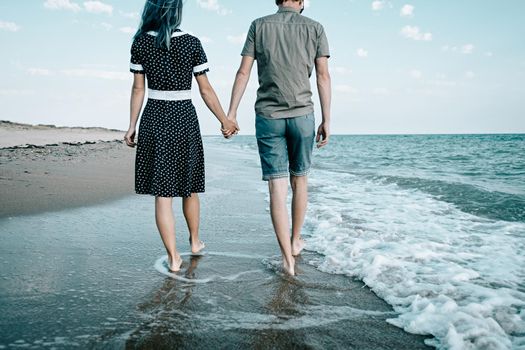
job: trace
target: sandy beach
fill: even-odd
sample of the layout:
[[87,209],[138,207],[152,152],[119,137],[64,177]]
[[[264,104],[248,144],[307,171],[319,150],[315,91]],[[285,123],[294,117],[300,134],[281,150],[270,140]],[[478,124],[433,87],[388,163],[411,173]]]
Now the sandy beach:
[[121,142],[124,132],[98,128],[58,128],[50,126],[34,126],[5,122],[0,122],[0,198],[0,217],[34,213],[51,210],[55,210],[97,203],[133,193],[134,165],[134,151]]
[[257,161],[252,155],[227,147],[229,142],[217,137],[205,137],[207,191],[201,196],[202,210],[201,234],[207,245],[206,254],[200,257],[189,257],[188,234],[183,222],[179,200],[174,204],[177,220],[177,241],[184,260],[183,269],[179,274],[170,274],[165,267],[165,255],[154,221],[152,197],[135,195],[133,191],[133,151],[118,141],[120,132],[98,131],[88,137],[84,131],[68,139],[69,145],[57,139],[45,139],[46,146],[27,146],[27,142],[37,130],[27,127],[18,141],[12,139],[0,151],[1,205],[0,209],[1,261],[3,267],[0,277],[0,348],[174,349],[268,349],[423,349],[425,337],[409,334],[385,321],[396,312],[359,281],[344,276],[323,273],[310,264],[321,258],[317,253],[305,252],[298,261],[298,276],[289,279],[280,272],[278,250],[267,208],[265,185],[261,182]]

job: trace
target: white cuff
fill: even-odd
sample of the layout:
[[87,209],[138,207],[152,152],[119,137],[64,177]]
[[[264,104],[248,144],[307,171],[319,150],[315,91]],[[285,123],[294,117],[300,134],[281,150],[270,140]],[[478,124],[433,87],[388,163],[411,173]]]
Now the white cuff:
[[193,68],[193,72],[196,73],[201,72],[207,69],[209,69],[209,66],[207,62],[206,63],[196,66]]
[[138,71],[142,71],[144,70],[142,66],[142,65],[130,63],[130,69]]

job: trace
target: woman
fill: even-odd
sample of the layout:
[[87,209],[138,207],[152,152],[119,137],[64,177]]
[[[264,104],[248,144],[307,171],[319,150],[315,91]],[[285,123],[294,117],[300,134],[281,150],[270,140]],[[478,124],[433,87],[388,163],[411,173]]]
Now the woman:
[[[154,195],[156,223],[168,255],[168,269],[179,272],[182,260],[176,249],[175,228],[175,221],[172,210],[172,197],[182,197],[183,211],[188,226],[192,253],[197,254],[204,248],[204,244],[199,238],[200,204],[198,194],[205,191],[203,146],[196,112],[191,100],[192,76],[195,76],[203,100],[222,125],[222,132],[225,137],[230,137],[238,131],[237,125],[227,118],[214,91],[205,74],[209,71],[206,55],[198,39],[180,30],[183,0],[148,0],[144,7],[141,24],[134,38],[131,48],[131,60],[130,71],[134,73],[130,110],[130,125],[125,137],[126,144],[131,147],[137,146],[135,170],[135,193]],[[137,143],[135,145],[136,126],[145,95],[145,79],[148,79],[148,99],[141,118]]]

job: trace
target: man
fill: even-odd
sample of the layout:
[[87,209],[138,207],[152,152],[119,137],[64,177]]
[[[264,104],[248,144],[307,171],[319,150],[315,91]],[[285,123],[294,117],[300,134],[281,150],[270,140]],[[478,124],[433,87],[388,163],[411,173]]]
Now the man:
[[[322,121],[318,129],[316,141],[319,148],[328,144],[330,132],[331,79],[328,69],[329,48],[325,33],[321,24],[301,15],[304,8],[304,0],[275,0],[279,8],[278,13],[257,19],[252,22],[242,53],[242,60],[234,83],[228,116],[235,121],[239,104],[247,86],[254,61],[257,60],[259,81],[259,87],[255,106],[256,116],[256,134],[263,175],[263,179],[269,183],[271,218],[283,257],[283,267],[285,272],[295,276],[295,256],[299,255],[305,244],[301,236],[307,205],[307,176],[310,170],[315,134],[315,123],[311,89],[309,79],[315,66],[318,89],[322,113]],[[293,191],[292,208],[292,234],[291,238],[286,204],[288,189],[288,176]]]

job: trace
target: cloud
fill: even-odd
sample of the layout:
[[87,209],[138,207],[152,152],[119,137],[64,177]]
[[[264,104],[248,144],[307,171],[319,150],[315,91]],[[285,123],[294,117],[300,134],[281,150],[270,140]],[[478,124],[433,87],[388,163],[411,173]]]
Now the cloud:
[[402,8],[400,12],[400,16],[405,17],[413,17],[414,15],[414,11],[415,7],[413,5],[405,4]]
[[15,23],[14,22],[10,22],[0,21],[0,30],[10,31],[11,32],[15,32],[19,31],[21,27]]
[[458,85],[456,81],[448,80],[443,80],[435,79],[437,80],[433,80],[429,81],[429,84],[434,86],[441,87],[454,87]]
[[[372,2],[371,7],[373,11],[380,11],[386,8],[387,4],[389,8],[393,8],[394,6],[391,1],[383,0],[376,0]],[[354,0],[350,0],[351,3]]]
[[487,57],[493,57],[493,52],[488,51],[483,54]]
[[209,37],[205,36],[198,36],[199,40],[203,43],[210,43],[214,41]]
[[103,23],[100,23],[100,26],[109,31],[110,30],[113,28],[113,25],[110,24],[105,22],[101,22]]
[[465,44],[467,45],[463,45],[461,51],[464,54],[472,54],[475,47],[473,44]]
[[111,71],[100,70],[92,69],[67,69],[60,72],[69,77],[92,78],[102,79],[109,80],[129,80],[130,76],[128,73]]
[[0,96],[23,96],[32,95],[36,92],[34,90],[22,89],[0,89]]
[[29,68],[26,70],[28,74],[35,76],[50,76],[54,73],[50,71],[51,70],[40,68]]
[[368,51],[362,48],[359,48],[356,53],[357,55],[358,56],[362,58],[367,58],[368,56]]
[[402,28],[401,33],[404,37],[418,41],[431,41],[432,39],[432,34],[429,32],[425,33],[421,32],[419,28],[416,26],[410,26],[408,25]]
[[[441,50],[445,52],[450,52],[466,54],[471,54],[474,52],[475,46],[472,44],[465,44],[460,47],[456,46],[453,46],[445,45],[441,47]],[[487,52],[489,53],[485,53],[486,56],[492,56],[492,52]]]
[[196,0],[198,5],[205,10],[217,12],[218,14],[223,16],[231,13],[231,10],[228,9],[221,5],[218,0]]
[[[82,10],[82,7],[78,4],[69,0],[46,0],[44,3],[44,7],[53,10],[67,10],[75,12],[78,12]],[[89,1],[84,1],[83,6],[86,11],[92,13],[106,13],[112,16],[113,10],[113,6],[110,5],[97,0],[91,0]]]
[[414,69],[410,71],[410,76],[413,78],[418,80],[422,78],[422,72],[418,70]]
[[373,1],[371,6],[373,11],[379,11],[383,9],[385,5],[385,2],[383,1],[375,0],[377,1]]
[[311,5],[310,0],[304,0],[304,4],[305,8],[309,8]]
[[359,91],[353,87],[343,84],[339,84],[341,85],[336,85],[334,88],[335,91],[347,94],[355,94]]
[[352,70],[346,67],[336,66],[337,67],[333,67],[331,70],[339,75],[350,75],[352,72]]
[[474,79],[476,75],[475,74],[474,72],[470,71],[466,71],[465,73],[465,77],[469,79]]
[[140,15],[138,12],[129,12],[119,11],[120,15],[127,18],[134,19],[138,19]]
[[247,33],[243,33],[241,34],[236,36],[228,35],[227,38],[228,42],[233,43],[231,44],[236,44],[240,45],[244,44],[244,43],[246,39]]
[[379,88],[375,88],[372,90],[372,94],[377,95],[383,96],[390,95],[390,92],[388,88],[381,87]]
[[46,0],[44,3],[44,7],[49,9],[56,10],[60,10],[62,9],[77,12],[81,10],[81,7],[76,3],[74,3],[69,0]]
[[96,1],[85,1],[83,4],[87,12],[94,13],[106,13],[110,15],[112,15],[113,11],[113,7],[111,5],[103,3],[103,2],[94,0]]
[[137,29],[132,27],[126,26],[127,27],[123,27],[119,28],[119,31],[126,34],[135,34],[137,31]]

